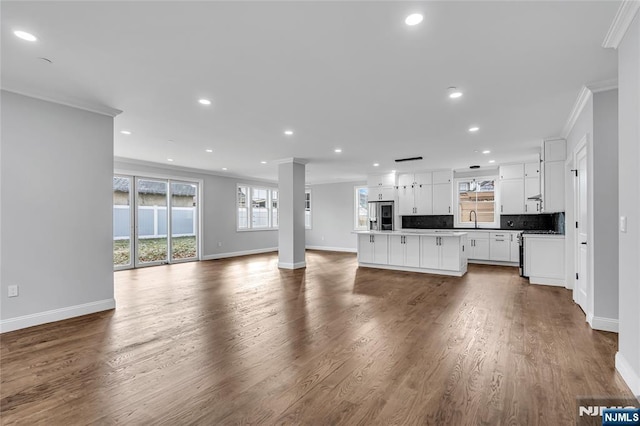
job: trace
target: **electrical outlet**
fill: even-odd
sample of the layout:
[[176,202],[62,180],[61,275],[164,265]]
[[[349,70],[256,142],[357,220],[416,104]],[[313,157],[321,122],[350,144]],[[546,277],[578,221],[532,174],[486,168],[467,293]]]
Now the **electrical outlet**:
[[17,297],[19,293],[18,290],[18,285],[9,285],[8,288],[8,297]]
[[620,224],[619,229],[620,227],[620,232],[626,233],[627,231],[627,217],[625,216],[621,216],[620,219]]

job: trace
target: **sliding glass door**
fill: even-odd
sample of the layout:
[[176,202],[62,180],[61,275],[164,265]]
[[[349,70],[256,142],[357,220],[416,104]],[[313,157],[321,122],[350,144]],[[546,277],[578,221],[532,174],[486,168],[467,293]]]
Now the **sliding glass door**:
[[199,183],[156,178],[115,175],[114,180],[114,203],[113,207],[114,225],[114,269],[121,269],[195,260],[199,259],[199,222],[198,205]]

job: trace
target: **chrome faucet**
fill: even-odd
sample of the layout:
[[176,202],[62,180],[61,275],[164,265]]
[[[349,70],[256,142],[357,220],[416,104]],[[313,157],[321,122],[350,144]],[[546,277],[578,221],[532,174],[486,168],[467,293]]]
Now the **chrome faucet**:
[[477,228],[477,212],[475,210],[471,210],[470,213],[469,217],[469,221],[471,221],[471,215],[473,212],[474,218],[474,222],[476,230]]

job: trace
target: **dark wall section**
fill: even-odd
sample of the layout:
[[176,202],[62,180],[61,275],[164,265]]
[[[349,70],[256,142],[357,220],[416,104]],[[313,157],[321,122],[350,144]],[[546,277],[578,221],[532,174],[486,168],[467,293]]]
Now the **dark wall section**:
[[[508,215],[500,216],[500,229],[505,230],[552,230],[564,234],[565,228],[565,222],[564,213],[555,213],[551,214]],[[409,229],[454,229],[454,215],[443,215],[439,216],[401,216],[402,228]]]

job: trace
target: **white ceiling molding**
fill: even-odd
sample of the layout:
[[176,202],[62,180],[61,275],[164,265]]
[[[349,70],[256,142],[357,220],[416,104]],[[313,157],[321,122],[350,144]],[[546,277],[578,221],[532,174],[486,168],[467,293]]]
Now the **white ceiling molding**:
[[605,80],[586,84],[586,87],[593,93],[597,93],[615,89],[619,88],[618,87],[618,79],[617,78],[613,79]]
[[117,109],[108,106],[96,104],[89,104],[81,102],[62,100],[40,95],[19,90],[3,87],[2,90],[13,93],[37,99],[62,105],[95,113],[112,117],[115,117],[124,111]]
[[612,48],[617,49],[632,21],[640,8],[640,0],[625,0],[620,6],[605,38],[603,42],[603,48]]
[[578,118],[582,112],[586,105],[592,95],[592,91],[586,86],[583,86],[580,91],[570,114],[566,123],[563,128],[561,136],[566,140],[569,134],[573,128]]
[[272,163],[277,164],[295,163],[305,165],[309,163],[309,160],[293,157],[288,158],[280,159],[272,161]]

